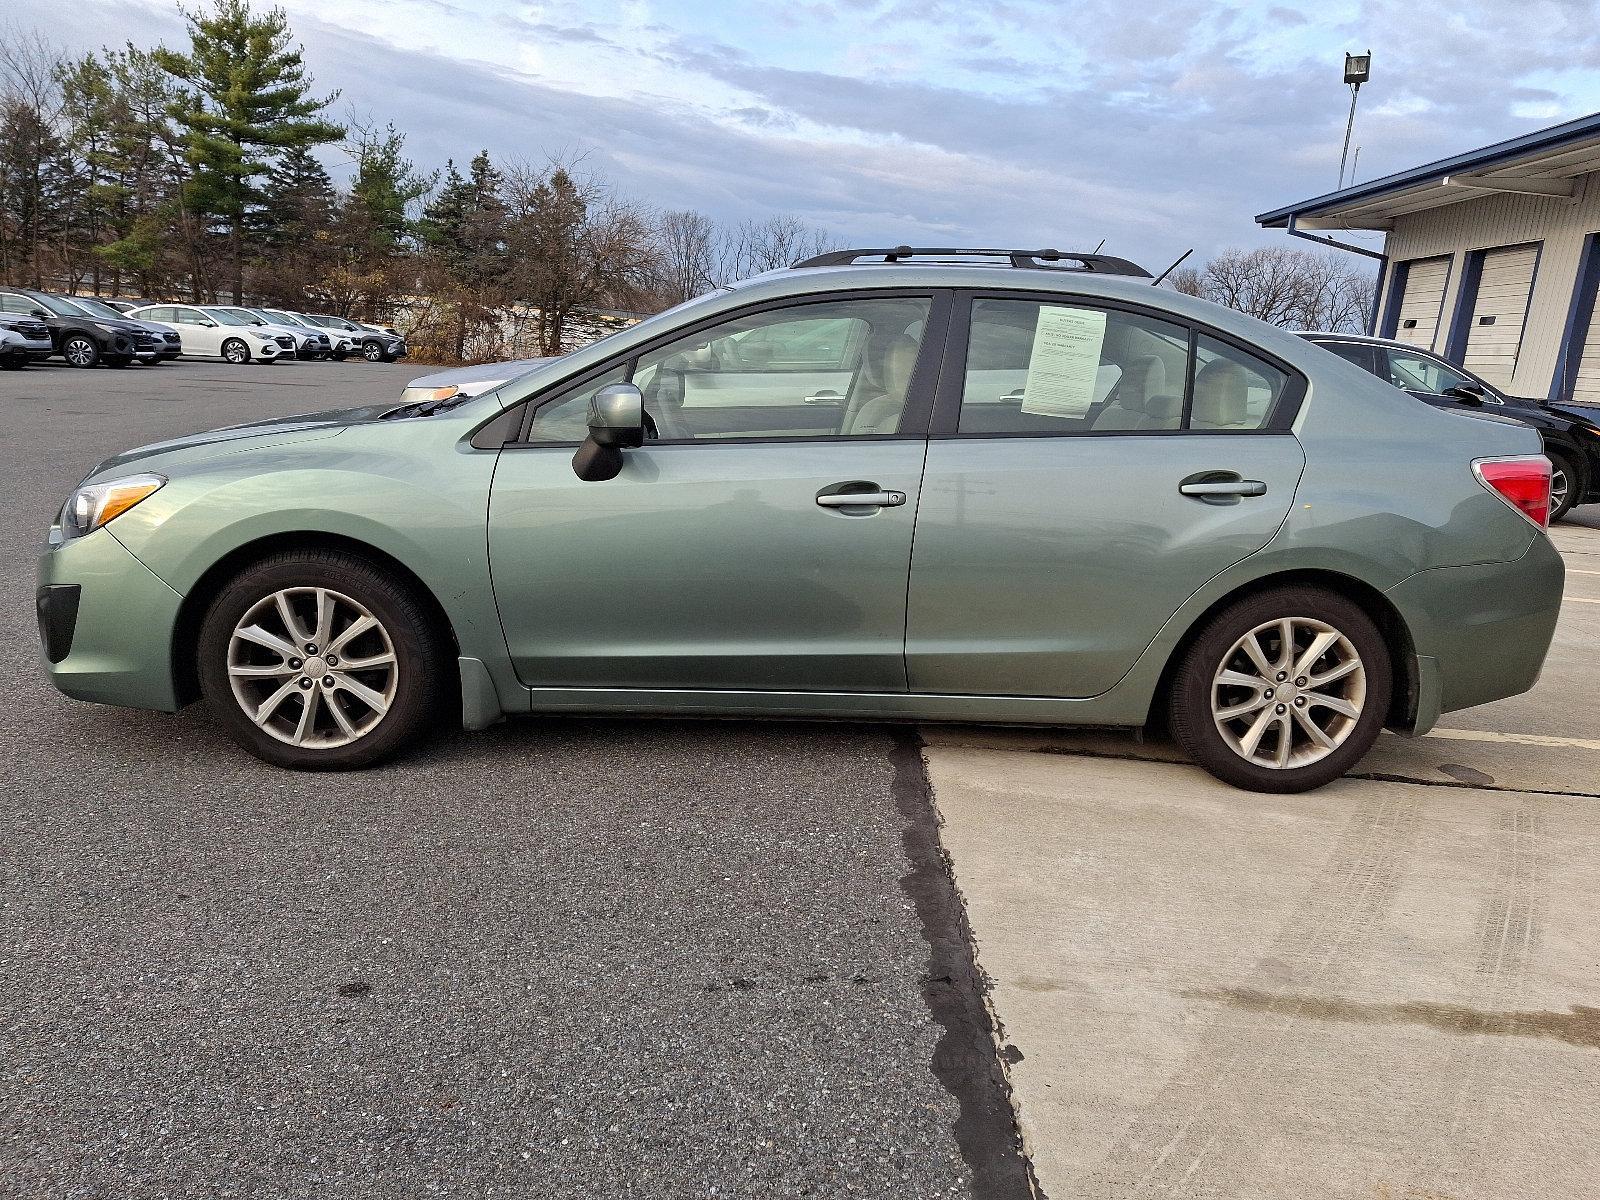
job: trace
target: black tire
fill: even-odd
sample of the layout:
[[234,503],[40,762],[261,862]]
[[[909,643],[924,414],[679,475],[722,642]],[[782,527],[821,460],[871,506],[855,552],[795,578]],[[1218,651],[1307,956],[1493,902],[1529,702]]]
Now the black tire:
[[[225,730],[243,747],[270,764],[293,769],[336,770],[373,765],[421,741],[443,707],[457,694],[454,667],[447,644],[419,597],[405,584],[364,558],[338,551],[313,549],[280,553],[246,568],[222,589],[204,616],[197,645],[199,681],[207,704]],[[380,622],[392,645],[396,671],[393,700],[369,731],[342,746],[294,746],[259,726],[234,693],[229,671],[229,654],[235,628],[251,609],[285,588],[327,588],[361,605]],[[291,690],[280,706],[297,716],[301,711]],[[271,690],[276,680],[262,686]]]
[[27,363],[26,356],[8,356],[0,359],[0,369],[9,370],[21,370]]
[[[1547,450],[1546,454],[1551,460],[1553,469],[1552,484],[1552,505],[1548,521],[1552,524],[1565,518],[1576,504],[1586,485],[1577,467],[1567,455],[1557,450]],[[1560,502],[1555,500],[1557,474],[1565,478],[1565,493]]]
[[235,365],[242,365],[248,363],[251,359],[251,353],[247,344],[242,339],[230,338],[222,342],[221,353],[223,360]]
[[116,356],[114,357],[106,357],[104,360],[106,366],[114,368],[125,368],[131,365],[136,359],[125,356]]
[[[1368,752],[1386,722],[1392,693],[1393,667],[1385,641],[1372,619],[1352,600],[1320,588],[1289,585],[1246,597],[1215,615],[1182,657],[1169,691],[1169,717],[1174,738],[1190,757],[1216,777],[1242,789],[1272,793],[1297,793],[1320,787],[1345,774]],[[1302,618],[1323,623],[1342,634],[1353,647],[1364,673],[1365,694],[1356,717],[1338,746],[1320,758],[1300,766],[1273,767],[1252,761],[1226,740],[1213,713],[1213,680],[1238,642],[1257,627],[1285,618]],[[1292,711],[1283,726],[1297,730]],[[1263,705],[1283,715],[1285,704]]]
[[340,352],[335,352],[330,355],[331,359],[336,362],[344,362],[348,356],[346,353]]
[[82,368],[93,367],[101,361],[100,349],[93,339],[83,334],[72,334],[63,339],[61,346],[62,357],[70,366]]

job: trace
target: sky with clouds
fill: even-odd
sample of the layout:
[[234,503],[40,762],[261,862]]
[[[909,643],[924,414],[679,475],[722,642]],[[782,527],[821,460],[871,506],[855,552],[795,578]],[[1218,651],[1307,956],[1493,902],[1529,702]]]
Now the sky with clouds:
[[[1448,5],[1382,0],[1251,3],[986,0],[548,0],[282,0],[322,90],[340,90],[337,113],[397,124],[418,164],[432,169],[486,147],[497,158],[575,157],[633,197],[658,208],[695,208],[727,221],[779,212],[796,214],[852,245],[904,242],[1091,248],[1095,243],[1158,268],[1192,245],[1200,254],[1282,238],[1255,229],[1253,214],[1334,188],[1348,99],[1341,77],[1344,50],[1373,50],[1373,81],[1363,90],[1356,131],[1362,180],[1600,109],[1600,5],[1549,0],[1460,0]],[[64,0],[5,0],[0,25],[37,26],[74,51],[123,42],[182,44],[183,24],[170,0],[70,0],[71,22],[60,21]]]

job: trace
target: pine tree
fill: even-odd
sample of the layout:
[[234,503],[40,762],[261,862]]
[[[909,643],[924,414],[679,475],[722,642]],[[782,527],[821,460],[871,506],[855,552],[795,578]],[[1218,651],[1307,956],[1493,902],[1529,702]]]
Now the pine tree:
[[211,12],[182,10],[189,28],[190,52],[182,54],[163,47],[155,51],[155,61],[185,85],[189,98],[174,103],[169,111],[185,132],[191,177],[186,188],[186,204],[226,241],[233,303],[242,303],[249,228],[259,215],[261,194],[257,183],[286,151],[340,140],[345,130],[320,116],[337,95],[319,100],[310,95],[312,80],[304,66],[302,48],[294,44],[284,11],[275,7],[259,17],[245,0],[214,0]]

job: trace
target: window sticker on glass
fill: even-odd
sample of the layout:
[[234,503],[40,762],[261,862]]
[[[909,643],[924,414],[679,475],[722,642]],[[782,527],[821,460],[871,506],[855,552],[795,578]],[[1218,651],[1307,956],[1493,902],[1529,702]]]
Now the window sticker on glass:
[[1106,313],[1099,311],[1048,305],[1040,306],[1026,379],[1023,413],[1064,417],[1082,417],[1088,414],[1095,402],[1106,327]]

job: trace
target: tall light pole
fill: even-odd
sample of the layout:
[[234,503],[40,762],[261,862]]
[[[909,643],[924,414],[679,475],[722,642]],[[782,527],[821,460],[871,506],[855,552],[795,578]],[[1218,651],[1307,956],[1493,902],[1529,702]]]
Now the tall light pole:
[[1347,52],[1345,58],[1344,81],[1351,89],[1351,101],[1342,151],[1338,186],[1342,189],[1344,185],[1346,163],[1348,156],[1359,89],[1370,77],[1371,49],[1364,54],[1357,55]]

